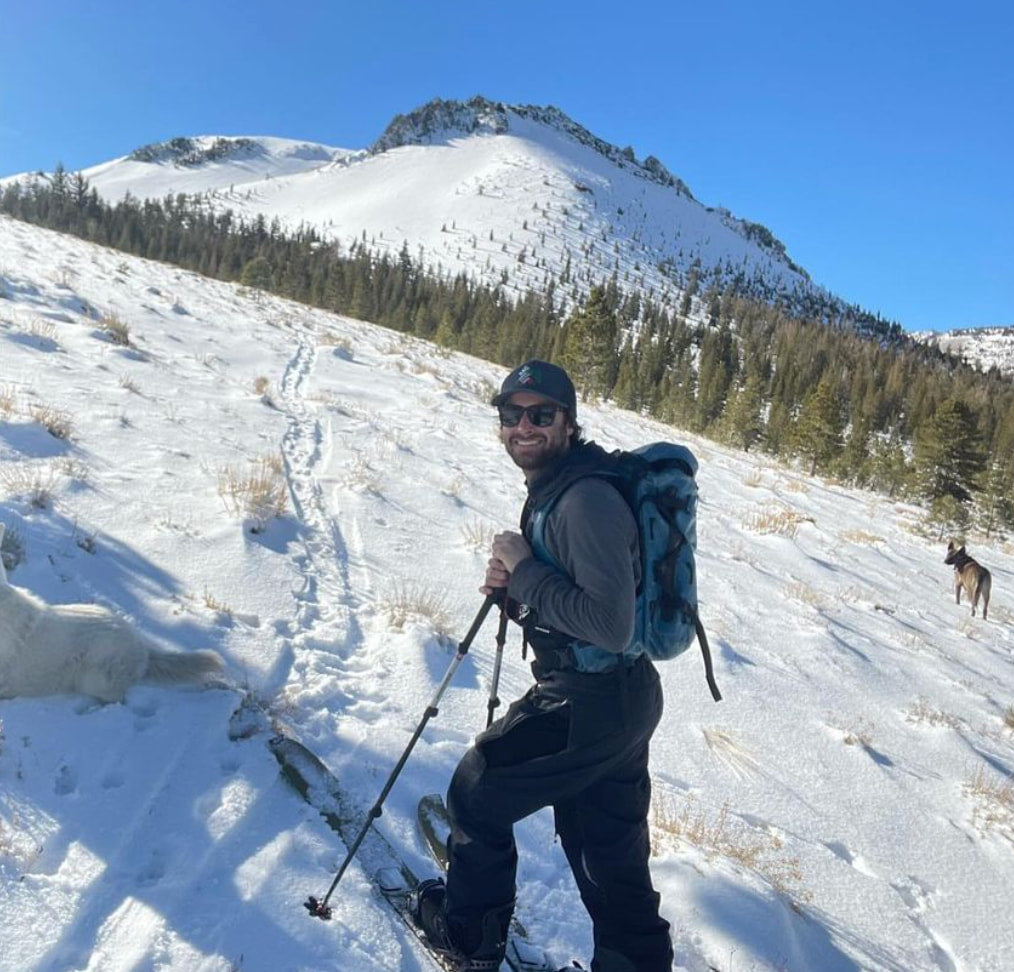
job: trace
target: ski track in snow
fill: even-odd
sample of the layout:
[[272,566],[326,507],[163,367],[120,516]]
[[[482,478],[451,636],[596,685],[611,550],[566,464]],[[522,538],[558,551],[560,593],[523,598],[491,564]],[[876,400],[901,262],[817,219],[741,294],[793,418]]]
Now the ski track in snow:
[[329,424],[325,425],[307,396],[318,354],[317,337],[311,327],[300,327],[296,350],[284,373],[280,386],[281,403],[289,417],[289,427],[281,442],[285,474],[299,527],[302,551],[295,559],[296,570],[303,580],[303,587],[294,593],[297,609],[290,641],[294,658],[293,673],[283,691],[288,702],[316,702],[301,711],[302,728],[319,742],[331,737],[344,706],[366,704],[371,694],[359,684],[359,675],[370,667],[368,661],[359,657],[364,641],[361,614],[365,606],[355,590],[369,590],[371,585],[361,557],[361,531],[352,512],[346,522],[339,522],[318,472],[327,462],[339,434]]

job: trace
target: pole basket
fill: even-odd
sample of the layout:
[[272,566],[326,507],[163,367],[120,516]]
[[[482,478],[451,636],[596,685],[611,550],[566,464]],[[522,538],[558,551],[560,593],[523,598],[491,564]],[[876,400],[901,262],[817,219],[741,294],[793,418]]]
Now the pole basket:
[[332,915],[332,911],[331,907],[318,900],[315,896],[310,896],[304,904],[311,916],[319,918],[326,921],[331,919]]

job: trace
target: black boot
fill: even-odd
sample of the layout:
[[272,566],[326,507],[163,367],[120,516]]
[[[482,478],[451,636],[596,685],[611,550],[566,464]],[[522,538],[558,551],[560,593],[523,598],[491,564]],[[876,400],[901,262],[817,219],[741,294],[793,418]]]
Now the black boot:
[[458,921],[448,918],[445,907],[446,887],[442,878],[426,880],[420,883],[416,892],[414,917],[432,947],[452,960],[461,972],[496,972],[504,959],[511,916],[513,911],[514,902],[490,910],[474,920]]

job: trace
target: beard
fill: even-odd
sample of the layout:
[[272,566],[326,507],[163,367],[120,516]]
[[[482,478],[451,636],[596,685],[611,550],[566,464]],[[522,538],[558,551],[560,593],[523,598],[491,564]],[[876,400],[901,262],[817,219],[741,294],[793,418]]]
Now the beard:
[[570,439],[565,435],[561,437],[530,433],[525,435],[511,435],[504,444],[509,455],[516,465],[527,473],[540,470],[550,465],[567,451]]

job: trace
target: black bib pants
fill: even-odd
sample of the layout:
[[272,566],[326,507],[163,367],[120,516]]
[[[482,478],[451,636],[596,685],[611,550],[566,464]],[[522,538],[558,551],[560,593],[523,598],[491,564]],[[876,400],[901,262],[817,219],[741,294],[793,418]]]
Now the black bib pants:
[[478,922],[483,914],[514,900],[517,857],[512,825],[543,807],[553,806],[557,831],[586,908],[593,921],[594,949],[591,972],[670,972],[673,958],[668,923],[659,916],[659,896],[653,888],[648,867],[650,782],[648,770],[649,741],[662,715],[662,696],[658,675],[651,662],[642,656],[625,669],[598,674],[546,669],[535,661],[536,684],[485,732],[481,733],[460,762],[450,784],[447,803],[452,823],[447,884],[447,917],[463,924]]

